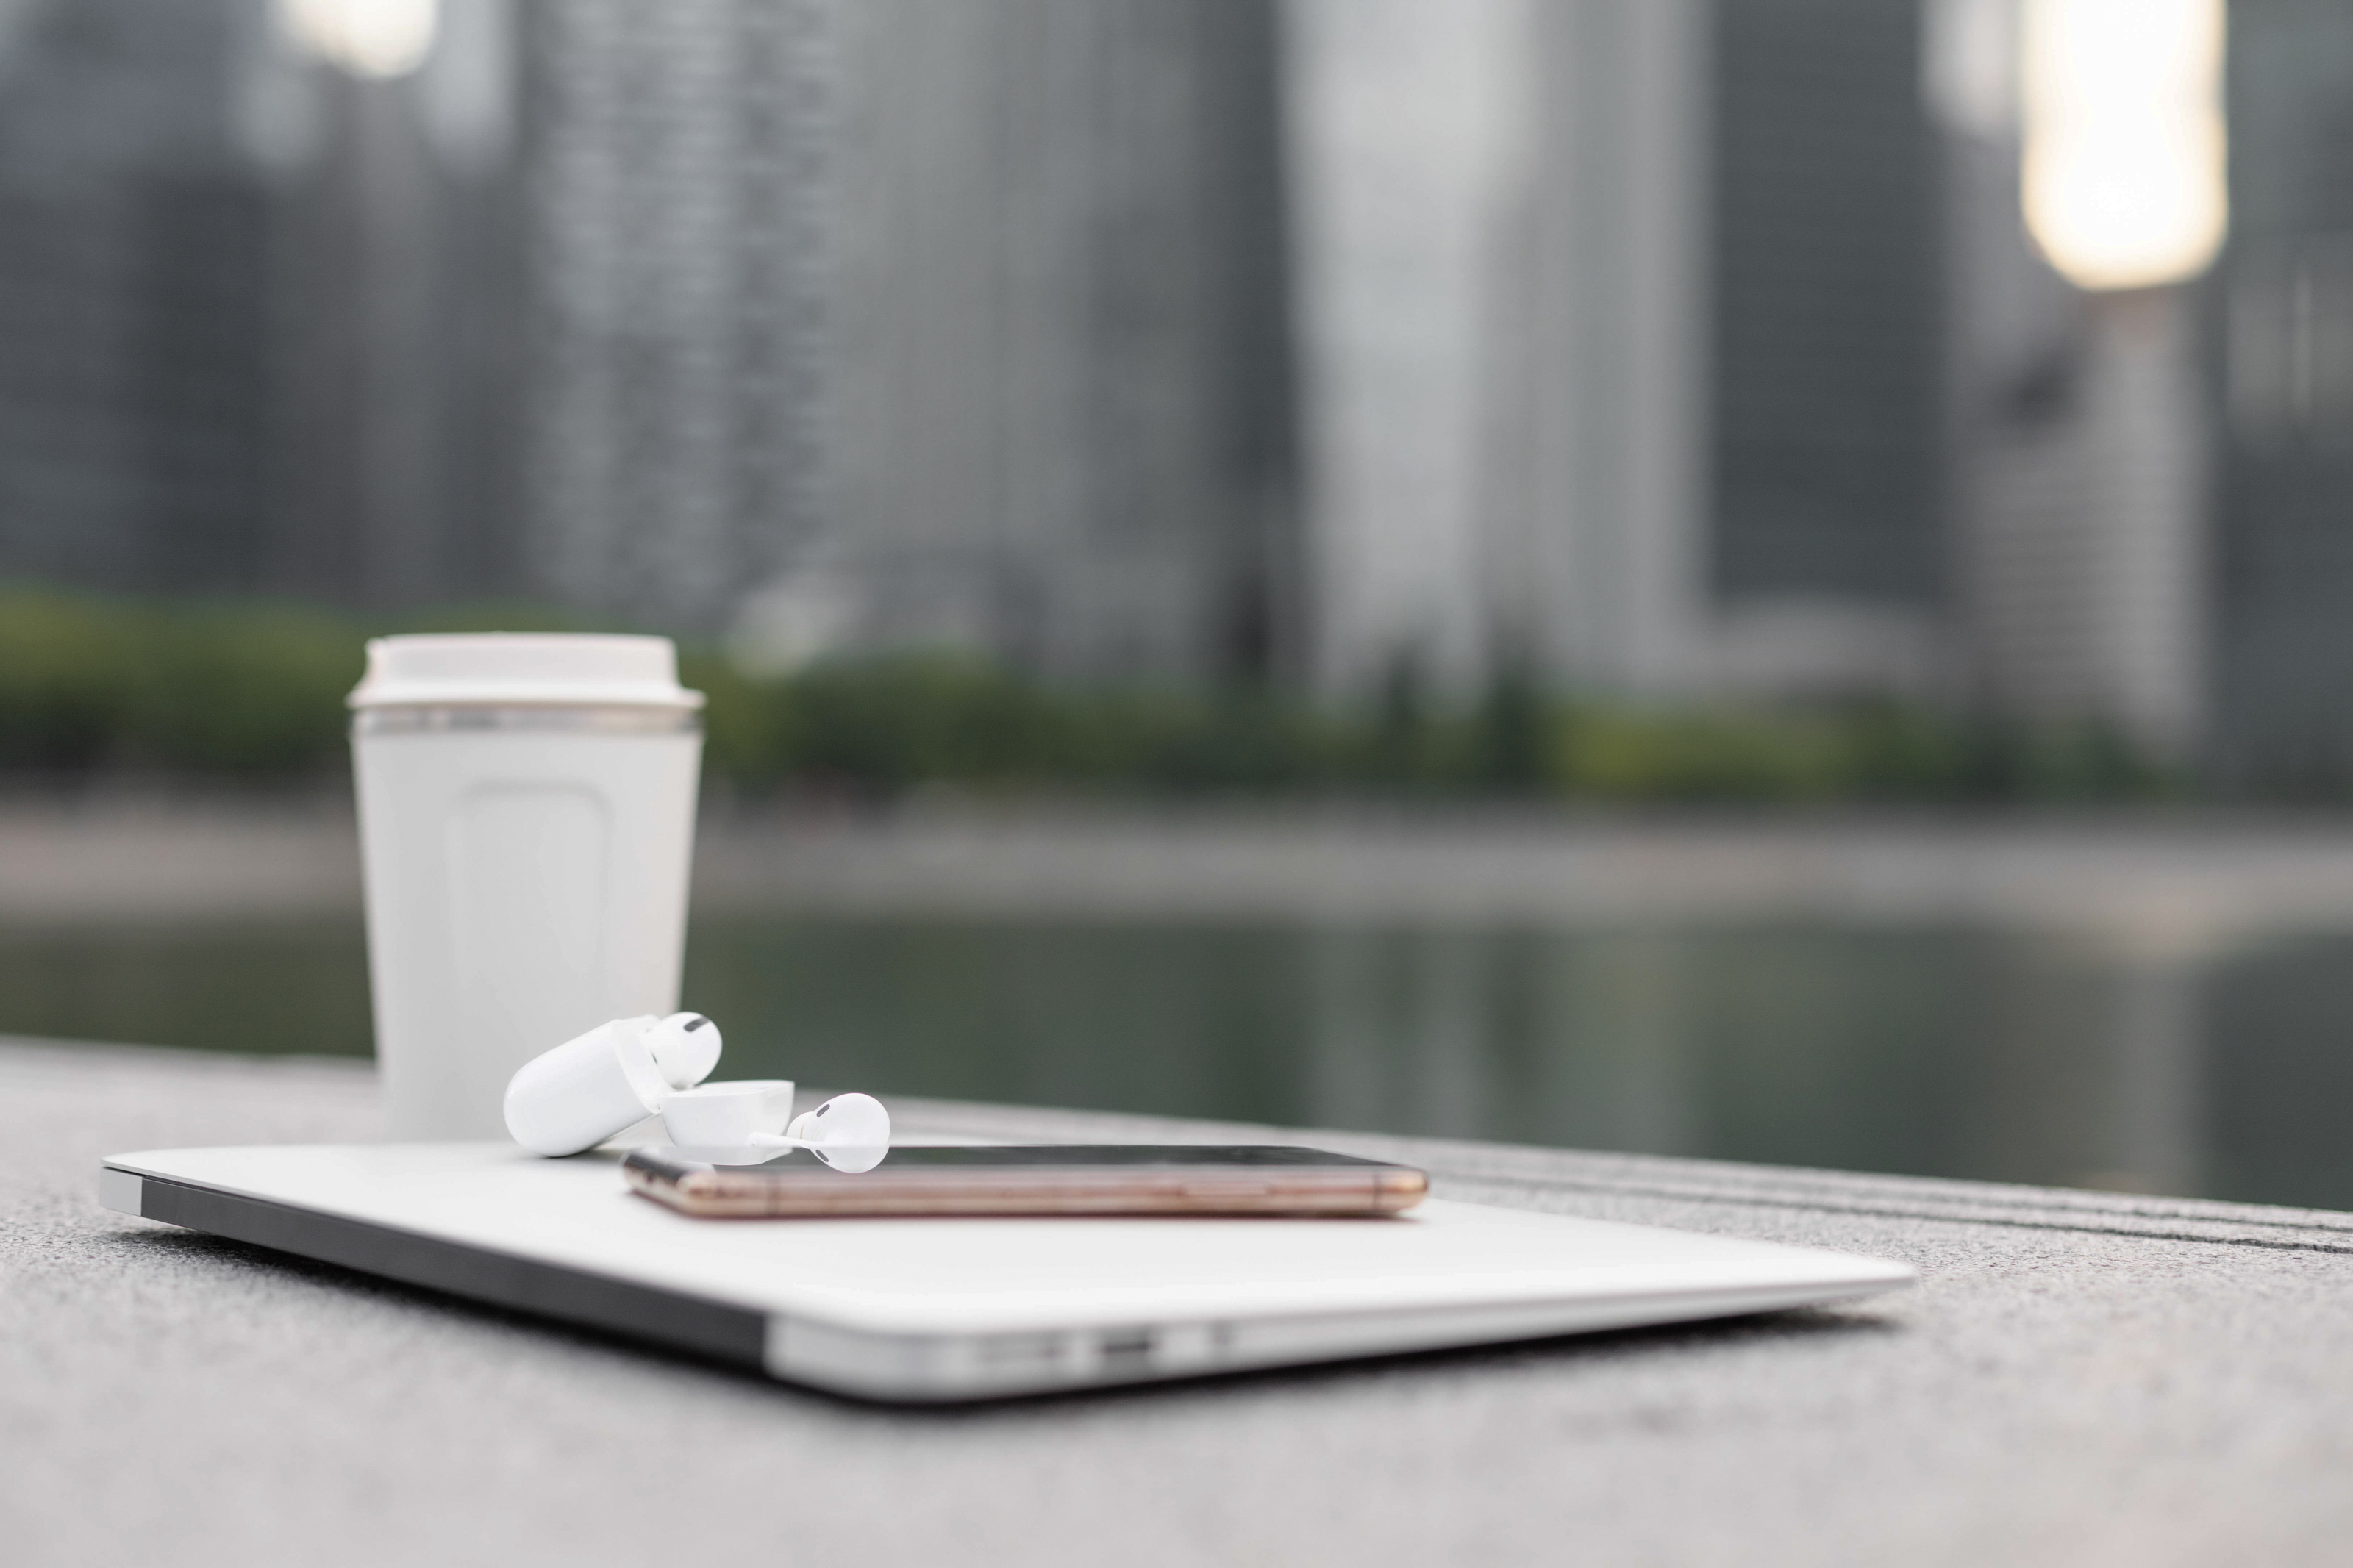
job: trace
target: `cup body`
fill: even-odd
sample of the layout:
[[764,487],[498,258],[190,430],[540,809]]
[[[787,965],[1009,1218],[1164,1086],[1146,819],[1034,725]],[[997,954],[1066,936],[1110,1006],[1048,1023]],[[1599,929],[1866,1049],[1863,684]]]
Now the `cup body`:
[[523,1062],[611,1018],[676,1011],[682,962],[702,736],[691,708],[637,702],[357,701],[353,734],[365,886],[370,973],[378,1066],[390,1136],[412,1140],[501,1138],[504,1088]]

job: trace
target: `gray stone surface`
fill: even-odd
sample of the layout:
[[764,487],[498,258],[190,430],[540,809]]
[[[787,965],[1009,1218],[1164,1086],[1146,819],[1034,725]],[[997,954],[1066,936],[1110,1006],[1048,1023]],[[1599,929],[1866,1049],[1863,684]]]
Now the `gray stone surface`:
[[[364,1068],[28,1043],[0,1044],[0,1551],[10,1565],[214,1563],[1103,1563],[2062,1564],[2344,1562],[2353,1544],[2353,1215],[1332,1133],[1319,1142],[1423,1163],[1446,1196],[1844,1247],[1911,1259],[1926,1275],[1915,1292],[1846,1309],[937,1412],[863,1406],[100,1210],[92,1191],[100,1154],[150,1146],[368,1138],[376,1127],[372,1080]],[[902,1121],[927,1130],[1126,1137],[1219,1135],[1231,1128],[986,1107],[901,1103]]]

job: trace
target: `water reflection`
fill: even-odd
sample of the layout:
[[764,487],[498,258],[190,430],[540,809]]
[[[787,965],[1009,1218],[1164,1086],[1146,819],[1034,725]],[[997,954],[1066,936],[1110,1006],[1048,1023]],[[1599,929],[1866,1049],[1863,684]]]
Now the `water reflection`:
[[2189,1093],[2198,978],[2179,966],[2140,965],[2103,945],[1972,931],[1790,927],[1611,931],[839,923],[739,927],[698,936],[695,994],[763,1056],[763,1070],[948,1093],[1841,1167],[2186,1192],[2203,1181]]
[[[2353,937],[2311,934],[2217,954],[2163,942],[1945,928],[1788,924],[1609,930],[1311,927],[1278,923],[779,919],[699,924],[689,952],[688,1002],[727,1021],[731,1073],[870,1089],[1494,1138],[1552,1144],[2353,1207],[2353,1158],[2337,1113],[2353,1096]],[[364,963],[356,924],[182,929],[132,926],[0,931],[0,1031],[263,1051],[365,1052]]]

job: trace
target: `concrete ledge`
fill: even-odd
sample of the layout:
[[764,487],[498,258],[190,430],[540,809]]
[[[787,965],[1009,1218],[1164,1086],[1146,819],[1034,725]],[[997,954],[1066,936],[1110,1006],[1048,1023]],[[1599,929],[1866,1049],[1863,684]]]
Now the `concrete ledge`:
[[[1968,922],[2100,932],[2141,952],[2196,952],[2263,930],[2353,930],[2353,826],[2330,820],[2186,816],[2110,818],[1612,817],[1534,812],[1419,816],[1310,808],[1156,813],[1083,808],[984,810],[938,806],[881,815],[710,809],[700,825],[696,913],[1331,919],[1581,923],[1812,918],[1864,921]],[[139,800],[0,805],[0,921],[359,915],[361,894],[357,837],[347,802],[220,799],[207,803]]]
[[[2180,1563],[2339,1562],[2352,1526],[2353,1215],[1336,1133],[1315,1141],[1423,1163],[1452,1196],[1901,1256],[1925,1270],[1919,1291],[1864,1307],[947,1413],[870,1410],[101,1211],[95,1162],[109,1150],[190,1143],[366,1138],[376,1127],[372,1079],[363,1067],[15,1043],[0,1055],[0,1521],[12,1563],[674,1561],[682,1550],[727,1561],[1168,1563]],[[929,1131],[1124,1138],[1265,1133],[1208,1124],[902,1100],[902,1121]]]

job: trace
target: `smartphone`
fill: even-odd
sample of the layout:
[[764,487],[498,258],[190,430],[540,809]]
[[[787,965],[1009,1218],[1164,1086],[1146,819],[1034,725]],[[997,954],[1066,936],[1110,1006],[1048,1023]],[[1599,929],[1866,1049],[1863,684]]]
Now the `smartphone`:
[[874,1168],[856,1174],[832,1169],[805,1150],[660,1148],[631,1150],[622,1163],[626,1178],[638,1192],[691,1215],[724,1217],[898,1215],[1379,1215],[1411,1208],[1428,1194],[1426,1173],[1409,1167],[1297,1146],[1099,1145],[894,1146]]

